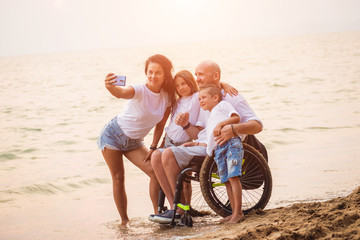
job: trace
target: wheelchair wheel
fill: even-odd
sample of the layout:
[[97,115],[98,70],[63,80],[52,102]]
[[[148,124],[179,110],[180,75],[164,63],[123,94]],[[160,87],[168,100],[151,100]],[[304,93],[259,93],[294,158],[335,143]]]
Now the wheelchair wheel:
[[[270,198],[272,189],[272,179],[269,167],[265,159],[256,149],[249,145],[243,142],[244,153],[244,157],[242,165],[242,175],[240,179],[242,186],[242,210],[245,215],[253,209],[264,209]],[[205,200],[212,210],[221,216],[225,217],[231,214],[232,212],[225,185],[220,183],[220,179],[217,174],[217,166],[212,157],[207,157],[204,161],[201,168],[199,177],[202,194]]]

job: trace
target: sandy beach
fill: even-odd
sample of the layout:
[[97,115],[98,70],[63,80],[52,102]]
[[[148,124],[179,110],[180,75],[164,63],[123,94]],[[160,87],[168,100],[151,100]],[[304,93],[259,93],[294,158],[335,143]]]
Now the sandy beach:
[[288,207],[283,207],[267,210],[260,212],[253,212],[246,216],[243,222],[233,225],[225,225],[220,229],[214,232],[197,237],[191,239],[236,239],[240,240],[247,239],[271,239],[275,240],[296,239],[360,239],[360,186],[349,195],[333,199],[328,201],[322,202],[298,203]]

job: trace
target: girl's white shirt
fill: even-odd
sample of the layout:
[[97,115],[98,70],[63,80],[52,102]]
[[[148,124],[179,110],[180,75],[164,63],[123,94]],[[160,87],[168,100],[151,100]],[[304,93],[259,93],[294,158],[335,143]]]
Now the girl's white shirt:
[[120,127],[127,136],[134,139],[141,139],[145,137],[156,124],[160,122],[163,118],[166,110],[171,104],[167,97],[166,91],[161,90],[160,93],[155,93],[148,89],[148,87],[144,84],[130,86],[135,90],[134,98],[130,99],[123,112],[117,116],[117,121]]

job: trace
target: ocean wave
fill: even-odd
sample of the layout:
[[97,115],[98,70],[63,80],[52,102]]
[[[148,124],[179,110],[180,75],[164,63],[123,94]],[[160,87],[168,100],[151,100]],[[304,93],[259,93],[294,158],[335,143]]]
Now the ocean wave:
[[24,150],[20,149],[13,149],[6,151],[2,153],[0,153],[0,162],[5,161],[13,160],[22,158],[21,157],[21,153],[22,154],[32,153],[37,151],[40,149],[34,148],[28,148]]
[[278,129],[277,131],[284,132],[297,132],[301,131],[301,130],[293,128],[280,128],[282,129]]
[[[102,184],[108,184],[111,180],[100,178],[93,178],[77,181],[73,181],[77,176],[73,177],[58,179],[59,183],[50,183],[34,184],[26,186],[21,187],[16,189],[9,189],[0,191],[2,197],[7,196],[19,195],[21,196],[30,194],[51,195],[69,192],[86,187]],[[0,202],[7,202],[6,198],[1,200]],[[70,182],[67,180],[73,180]],[[10,199],[12,198],[7,198]],[[10,201],[12,200],[7,200]]]
[[0,154],[0,162],[2,161],[13,160],[18,158],[20,157],[16,155],[18,154],[10,153],[2,153],[4,154]]
[[328,130],[343,129],[349,129],[359,127],[357,126],[341,126],[333,127],[317,126],[311,126],[313,127],[308,127],[304,129],[311,130]]
[[40,128],[21,128],[21,130],[26,131],[33,131],[38,132],[43,130]]

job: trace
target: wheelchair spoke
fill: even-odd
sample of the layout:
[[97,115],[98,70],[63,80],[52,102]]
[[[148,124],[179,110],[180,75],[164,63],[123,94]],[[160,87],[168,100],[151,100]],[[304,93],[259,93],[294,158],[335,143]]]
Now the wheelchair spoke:
[[[252,206],[256,203],[258,202],[261,197],[263,193],[262,189],[255,189],[257,190],[253,190],[243,191],[243,205],[248,206]],[[242,209],[246,210],[248,207]]]

